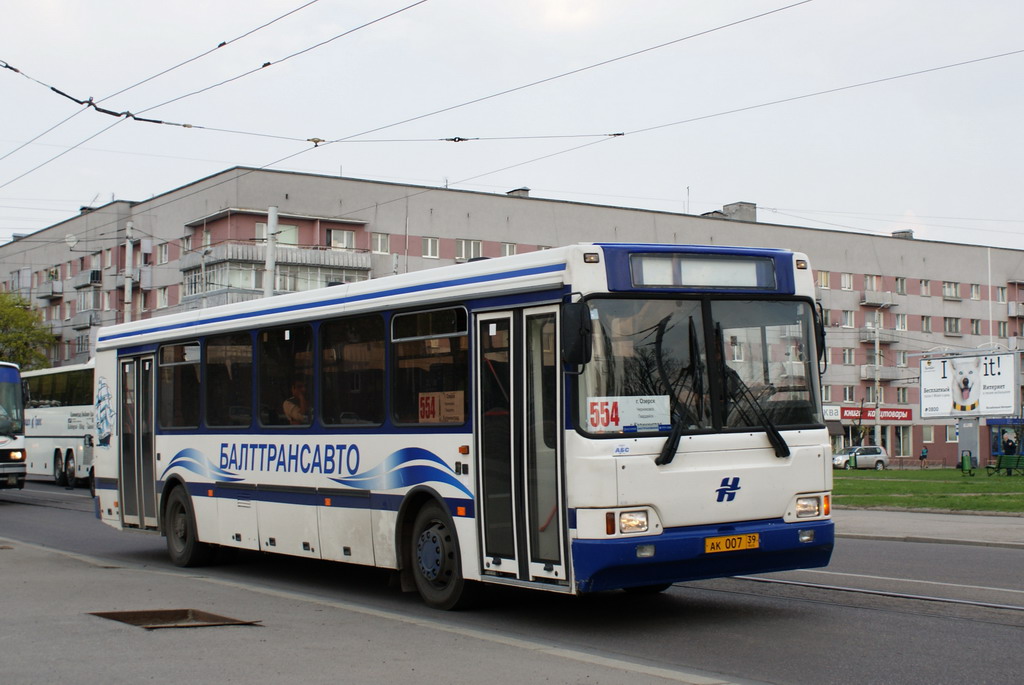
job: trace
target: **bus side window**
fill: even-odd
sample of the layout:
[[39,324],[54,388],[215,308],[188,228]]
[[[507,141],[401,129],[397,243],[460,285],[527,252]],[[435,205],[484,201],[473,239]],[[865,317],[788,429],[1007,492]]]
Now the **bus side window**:
[[383,320],[378,314],[328,322],[321,327],[321,379],[321,418],[324,425],[357,426],[380,425],[384,420],[384,367],[385,329]]
[[310,405],[305,413],[305,422],[295,423],[285,415],[285,403],[297,398],[293,394],[297,385],[304,385],[307,398],[313,396],[312,359],[312,332],[308,325],[301,325],[292,327],[262,330],[259,335],[258,375],[260,384],[258,389],[260,420],[263,425],[275,426],[310,425],[313,419]]

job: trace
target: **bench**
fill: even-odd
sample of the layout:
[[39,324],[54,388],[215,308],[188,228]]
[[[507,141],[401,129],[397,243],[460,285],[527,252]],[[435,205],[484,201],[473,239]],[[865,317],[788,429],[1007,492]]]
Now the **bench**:
[[1011,475],[1015,472],[1024,476],[1024,455],[999,455],[996,463],[989,463],[986,467],[987,475],[991,476],[996,473],[1001,473],[1006,470],[1007,475]]

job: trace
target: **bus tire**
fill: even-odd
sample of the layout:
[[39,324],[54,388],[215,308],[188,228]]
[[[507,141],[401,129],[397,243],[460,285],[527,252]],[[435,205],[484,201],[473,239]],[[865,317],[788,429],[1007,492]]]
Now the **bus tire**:
[[58,486],[62,487],[66,485],[66,474],[64,462],[62,456],[59,452],[55,452],[53,459],[53,466],[52,470],[54,483]]
[[194,513],[189,496],[183,487],[175,487],[169,495],[165,513],[165,532],[169,557],[176,566],[191,567],[207,565],[212,561],[214,549],[211,545],[202,542],[198,539]]
[[77,485],[76,464],[75,456],[73,452],[69,450],[67,453],[64,464],[65,478],[66,487],[73,488]]
[[424,601],[430,607],[445,610],[461,608],[468,602],[469,589],[461,573],[461,557],[453,522],[444,507],[434,500],[425,504],[416,515],[411,531],[412,572],[417,590]]

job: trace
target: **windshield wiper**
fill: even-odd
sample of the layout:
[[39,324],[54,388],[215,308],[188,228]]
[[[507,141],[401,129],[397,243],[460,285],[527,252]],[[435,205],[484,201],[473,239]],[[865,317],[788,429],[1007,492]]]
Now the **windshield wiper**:
[[681,371],[676,384],[670,382],[664,365],[662,342],[670,315],[658,322],[655,344],[657,369],[660,380],[668,392],[672,406],[672,428],[660,453],[654,463],[659,466],[671,463],[675,457],[682,434],[686,424],[686,411],[683,404],[677,396],[676,387],[688,377],[692,379],[689,393],[686,398],[686,406],[691,405],[691,400],[696,399],[695,408],[698,424],[704,414],[704,395],[700,370],[698,362],[700,355],[699,346],[692,316],[688,320],[688,337],[690,364]]
[[[720,356],[726,394],[730,400],[743,399],[754,413],[760,426],[764,429],[777,457],[784,458],[791,456],[791,450],[782,435],[760,403],[760,395],[755,395],[748,385],[742,380],[737,372],[727,364],[724,353]],[[716,324],[716,338],[721,350],[722,333],[720,324]],[[741,409],[737,407],[744,421],[749,424],[753,423]],[[769,387],[768,396],[774,393],[774,388]]]

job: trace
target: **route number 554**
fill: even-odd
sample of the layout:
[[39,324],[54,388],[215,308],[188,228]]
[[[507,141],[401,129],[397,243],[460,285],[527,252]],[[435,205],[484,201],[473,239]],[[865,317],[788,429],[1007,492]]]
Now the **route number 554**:
[[595,429],[602,428],[619,427],[619,403],[616,401],[591,401],[589,404],[589,422],[591,427]]

